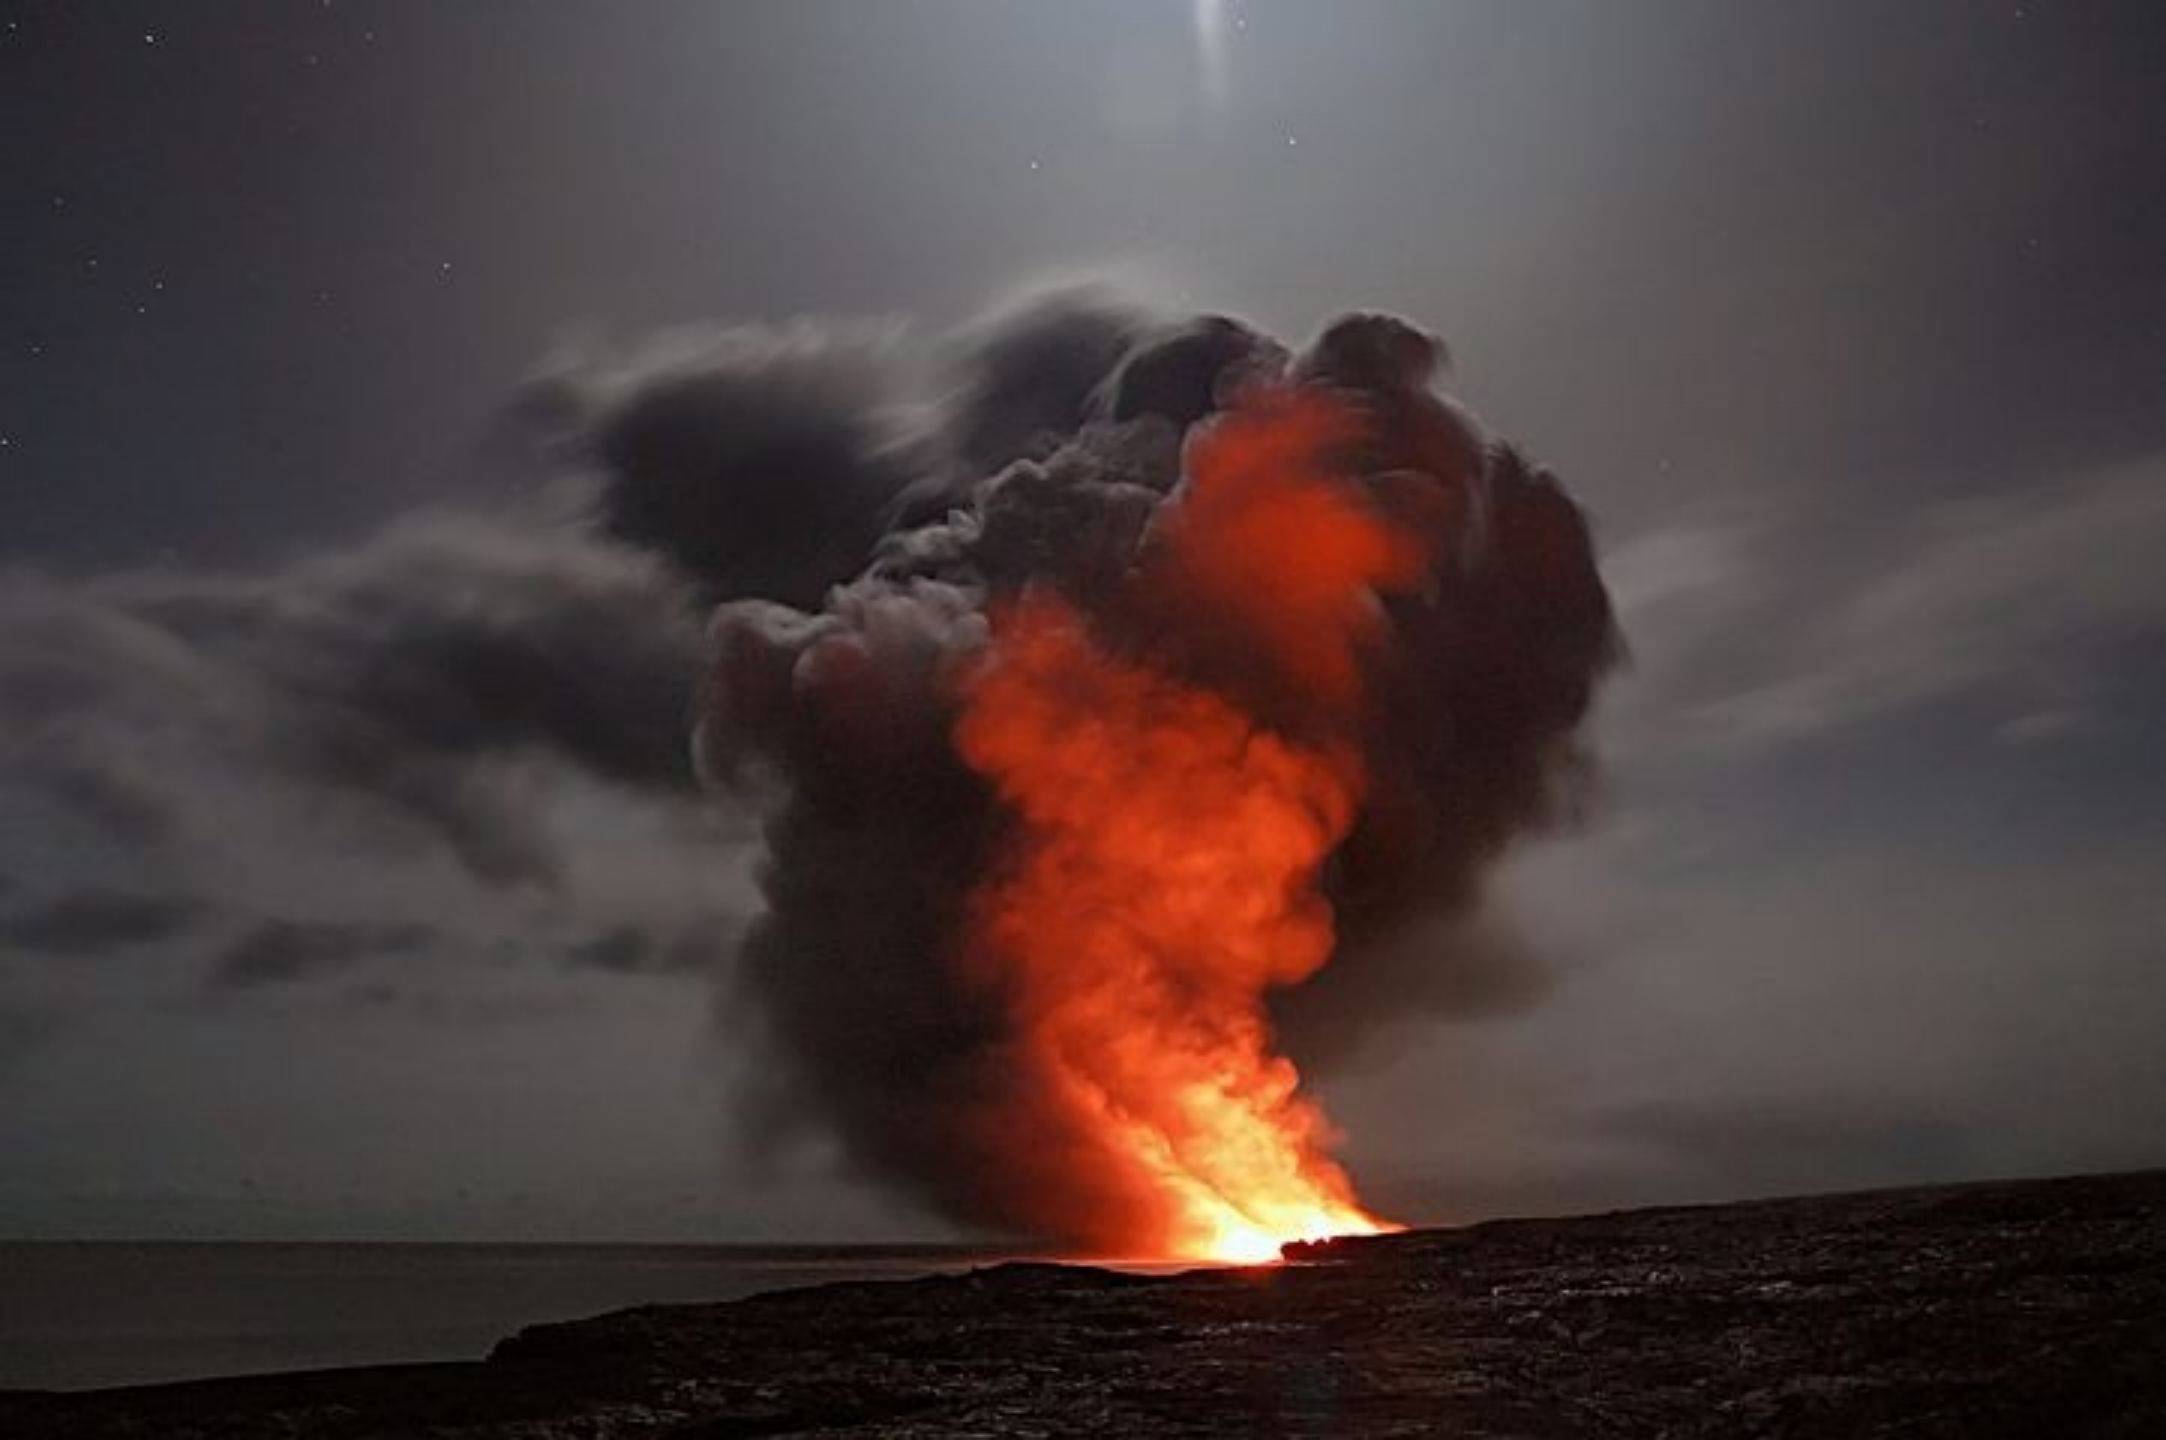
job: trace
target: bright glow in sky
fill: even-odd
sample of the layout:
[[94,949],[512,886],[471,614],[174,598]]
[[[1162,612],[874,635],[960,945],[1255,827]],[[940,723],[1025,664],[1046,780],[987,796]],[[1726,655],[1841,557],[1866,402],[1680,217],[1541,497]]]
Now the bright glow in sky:
[[1199,56],[1201,88],[1213,109],[1222,108],[1227,97],[1228,83],[1227,31],[1229,0],[1194,0],[1194,20]]

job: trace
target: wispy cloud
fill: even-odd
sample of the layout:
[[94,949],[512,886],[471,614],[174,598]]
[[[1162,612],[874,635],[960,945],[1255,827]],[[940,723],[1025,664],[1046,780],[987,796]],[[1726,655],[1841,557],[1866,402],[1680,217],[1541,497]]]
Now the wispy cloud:
[[2086,705],[2116,647],[2166,638],[2166,577],[2155,558],[2166,551],[2166,457],[2153,457],[2067,480],[1981,499],[1937,502],[1908,517],[1882,507],[1870,516],[1770,514],[1656,530],[1620,548],[1606,563],[1640,666],[1619,706],[1620,740],[1629,748],[1679,742],[1747,750],[1833,738],[1856,726],[1953,700],[1984,699],[2006,740],[2051,739],[2087,723]]

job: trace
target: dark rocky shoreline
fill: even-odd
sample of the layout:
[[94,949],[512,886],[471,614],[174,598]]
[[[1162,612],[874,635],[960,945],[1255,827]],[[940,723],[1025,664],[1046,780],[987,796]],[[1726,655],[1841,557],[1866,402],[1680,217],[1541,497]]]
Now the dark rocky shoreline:
[[0,1435],[36,1437],[487,1437],[491,1440],[617,1440],[621,1437],[1162,1435],[1741,1436],[2166,1436],[2166,1171],[1500,1222],[1307,1247],[1286,1267],[1149,1276],[1029,1263],[916,1281],[837,1284],[712,1305],[647,1307],[520,1332],[482,1362],[326,1371],[75,1394],[0,1394]]

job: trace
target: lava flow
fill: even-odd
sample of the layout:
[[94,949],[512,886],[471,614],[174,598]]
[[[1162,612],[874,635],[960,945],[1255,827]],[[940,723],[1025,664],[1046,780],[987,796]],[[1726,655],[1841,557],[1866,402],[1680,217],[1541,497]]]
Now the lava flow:
[[[1358,706],[1356,653],[1380,622],[1375,592],[1406,585],[1420,570],[1419,546],[1380,516],[1326,458],[1354,422],[1345,410],[1315,397],[1260,397],[1191,445],[1188,486],[1168,508],[1133,579],[1140,592],[1208,616],[1234,683],[1204,684],[1146,642],[1116,649],[1072,606],[1041,591],[996,614],[990,644],[967,680],[955,738],[963,759],[992,782],[1018,827],[1008,860],[974,895],[970,977],[1000,998],[1026,1085],[1018,1097],[1047,1132],[1080,1135],[1104,1187],[1133,1201],[1092,1226],[1110,1251],[1248,1263],[1275,1258],[1282,1243],[1391,1228],[1360,1206],[1347,1173],[1328,1155],[1333,1133],[1289,1060],[1275,1052],[1264,996],[1316,973],[1333,953],[1333,913],[1318,884],[1323,863],[1353,825],[1365,781],[1358,748],[1341,736]],[[1272,695],[1278,728],[1248,708],[1257,693]]]

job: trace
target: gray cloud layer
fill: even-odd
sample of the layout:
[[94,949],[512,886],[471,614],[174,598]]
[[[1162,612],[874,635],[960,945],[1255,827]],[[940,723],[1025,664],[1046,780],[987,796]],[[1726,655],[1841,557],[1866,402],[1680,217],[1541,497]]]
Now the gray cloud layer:
[[314,796],[327,813],[397,822],[446,847],[476,875],[492,881],[546,880],[554,869],[520,794],[519,760],[540,755],[631,788],[681,789],[690,777],[682,737],[697,633],[650,562],[579,537],[449,517],[409,521],[364,546],[247,578],[151,572],[85,583],[18,575],[5,581],[8,623],[0,629],[0,675],[12,702],[0,762],[11,786],[42,793],[118,841],[172,849],[206,818],[201,790],[212,773]]
[[100,887],[66,893],[9,914],[0,925],[0,945],[61,957],[96,956],[113,950],[170,939],[186,931],[204,912],[201,903],[187,897],[143,894]]

